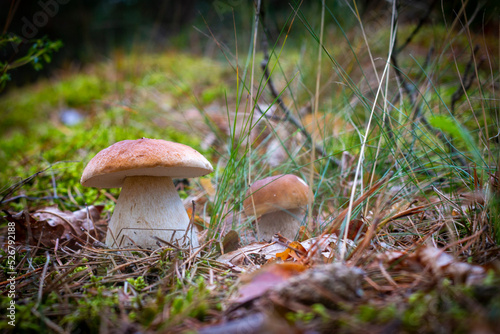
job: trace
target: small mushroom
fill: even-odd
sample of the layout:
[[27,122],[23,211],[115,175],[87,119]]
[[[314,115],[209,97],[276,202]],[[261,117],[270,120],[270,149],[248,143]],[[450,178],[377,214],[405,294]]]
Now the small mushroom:
[[258,226],[258,235],[259,239],[270,240],[276,232],[289,239],[294,239],[305,216],[307,205],[313,200],[313,195],[309,187],[304,180],[294,175],[288,174],[268,177],[257,181],[251,185],[246,194],[247,197],[243,203],[244,209],[246,215],[260,217],[257,222]]
[[83,186],[102,188],[110,188],[123,187],[109,223],[106,244],[111,247],[127,247],[135,245],[148,248],[157,248],[155,236],[167,241],[184,241],[184,235],[193,247],[198,247],[198,242],[195,230],[191,228],[188,232],[189,218],[171,178],[196,177],[210,173],[214,170],[211,165],[199,152],[188,146],[163,140],[142,138],[137,140],[126,140],[118,142],[103,150],[90,160],[83,172],[81,182]]

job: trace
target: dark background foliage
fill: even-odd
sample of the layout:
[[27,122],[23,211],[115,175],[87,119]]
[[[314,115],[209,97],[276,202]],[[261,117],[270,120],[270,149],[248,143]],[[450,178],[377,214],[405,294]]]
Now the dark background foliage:
[[[163,0],[45,0],[36,1],[16,0],[2,0],[0,4],[0,27],[3,33],[10,35],[14,34],[26,40],[22,45],[16,47],[7,45],[0,49],[0,61],[9,61],[26,52],[26,48],[30,47],[29,40],[47,36],[52,40],[61,40],[65,46],[53,55],[53,59],[50,65],[35,73],[30,67],[21,67],[12,71],[12,81],[9,87],[18,86],[35,80],[40,76],[46,76],[55,69],[66,66],[77,67],[89,62],[101,60],[118,48],[126,51],[139,45],[149,51],[181,49],[194,53],[206,53],[214,49],[209,39],[203,34],[209,34],[208,29],[222,41],[234,39],[234,28],[243,39],[250,34],[254,2],[246,0],[185,0],[181,1]],[[313,15],[320,12],[320,1],[305,1],[301,3],[295,0],[262,0],[264,17],[271,37],[276,37],[285,26],[292,7],[300,5],[301,11]],[[401,0],[399,4],[400,10],[400,19],[405,21],[418,20],[432,5],[432,12],[426,19],[428,23],[445,18],[451,21],[456,15],[462,0],[446,1],[429,0],[421,1]],[[498,22],[499,5],[496,0],[481,1],[469,1],[467,8],[469,16],[473,15],[480,3],[481,9],[479,13],[483,18],[471,28],[478,29],[495,29],[491,21]],[[377,13],[388,10],[390,3],[385,0],[363,0],[356,3],[364,19],[368,20],[380,17]],[[351,15],[341,15],[342,11],[350,10],[351,2],[328,0],[327,5],[340,21]],[[351,22],[339,22],[344,28]]]

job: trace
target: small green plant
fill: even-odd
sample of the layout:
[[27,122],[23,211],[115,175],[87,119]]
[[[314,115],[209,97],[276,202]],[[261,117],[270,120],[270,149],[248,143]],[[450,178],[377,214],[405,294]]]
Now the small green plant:
[[75,268],[68,276],[70,277],[74,276],[78,273],[84,271],[88,269],[86,266],[79,266]]
[[144,281],[144,277],[142,276],[140,276],[135,279],[131,278],[127,279],[127,281],[135,290],[139,292],[147,286],[146,282]]
[[[62,41],[52,41],[46,37],[34,40],[24,40],[19,36],[12,34],[4,34],[0,36],[0,51],[6,51],[10,47],[14,53],[14,60],[0,61],[0,92],[4,89],[7,83],[11,78],[9,71],[28,64],[31,64],[34,70],[37,71],[41,70],[45,64],[50,63],[52,58],[52,54],[57,51],[62,47]],[[22,55],[17,54],[22,45],[23,44],[27,44],[29,48],[22,48],[28,50]]]
[[90,282],[84,285],[83,286],[84,289],[95,288],[97,288],[102,285],[101,281],[102,281],[104,277],[100,276],[92,275],[90,277]]
[[204,279],[200,277],[195,281],[193,286],[189,287],[185,295],[179,296],[174,297],[171,306],[171,316],[187,315],[190,317],[201,319],[205,316],[208,306],[205,299],[206,299],[208,295],[208,291],[205,284]]
[[104,311],[111,320],[116,319],[116,312],[115,308],[118,304],[118,294],[115,292],[108,291],[105,287],[101,286],[96,289],[97,294],[93,295],[83,295],[82,298],[78,299],[75,311],[65,316],[61,321],[62,324],[69,324],[73,329],[84,330],[90,332],[94,332],[98,331]]
[[[4,316],[4,312],[0,317],[0,330],[5,333],[13,332],[14,328],[17,332],[28,333],[41,333],[46,332],[50,329],[45,325],[41,319],[35,318],[33,317],[32,308],[36,306],[34,301],[25,302],[27,303],[17,301],[15,305],[15,327],[11,326],[8,322]],[[0,306],[5,311],[10,304],[11,299],[4,295],[0,295]]]
[[294,324],[300,322],[300,323],[304,323],[306,324],[312,321],[315,317],[315,316],[314,312],[310,312],[299,311],[295,312],[290,312],[286,314],[286,319]]
[[294,323],[300,323],[307,324],[316,319],[321,319],[321,321],[325,323],[331,321],[332,319],[331,315],[328,314],[328,309],[324,305],[320,304],[313,304],[311,307],[311,311],[307,312],[303,311],[292,312],[288,312],[285,317],[289,322]]

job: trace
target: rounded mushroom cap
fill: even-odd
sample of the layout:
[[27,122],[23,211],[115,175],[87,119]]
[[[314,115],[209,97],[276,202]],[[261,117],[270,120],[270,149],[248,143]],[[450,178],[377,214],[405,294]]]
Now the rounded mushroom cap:
[[281,210],[286,210],[298,208],[308,204],[313,200],[313,195],[309,187],[304,180],[294,175],[288,174],[268,177],[254,182],[247,191],[246,195],[247,197],[243,203],[245,214],[249,216],[256,214],[258,216],[264,214]]
[[211,164],[201,154],[191,147],[178,143],[163,140],[142,138],[137,140],[126,140],[118,142],[103,150],[90,160],[83,172],[81,180],[82,185],[90,187],[105,188],[121,187],[125,178],[129,176],[157,176],[182,177],[193,177],[205,175],[213,171]]

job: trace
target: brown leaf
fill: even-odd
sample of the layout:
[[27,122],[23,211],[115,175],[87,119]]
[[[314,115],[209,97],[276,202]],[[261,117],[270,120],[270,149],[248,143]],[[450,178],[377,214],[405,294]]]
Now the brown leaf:
[[200,184],[203,188],[207,194],[211,199],[213,199],[216,193],[216,191],[212,183],[210,178],[202,178],[200,179],[199,180]]
[[239,236],[237,232],[233,230],[230,230],[224,237],[222,242],[223,248],[224,253],[231,252],[236,250],[239,248],[240,240]]
[[437,276],[442,276],[451,278],[456,282],[462,282],[468,284],[480,283],[486,276],[486,272],[484,268],[480,266],[458,261],[451,255],[443,251],[444,250],[433,247],[421,247],[415,254],[415,259],[419,261],[423,265],[430,268],[433,273]]
[[345,241],[347,248],[351,250],[355,248],[356,244],[351,240],[348,239],[343,241],[343,239],[338,237],[334,234],[326,234],[319,237],[312,238],[301,242],[301,244],[304,248],[309,254],[319,254],[323,256],[328,259],[334,258],[337,260],[341,260],[336,256],[338,256],[337,251],[344,241]]
[[[391,172],[381,179],[365,192],[357,199],[353,202],[352,207],[353,209],[359,205],[368,198],[380,188],[385,185],[386,185],[388,180],[392,177],[393,173]],[[349,207],[346,207],[333,221],[324,232],[325,234],[334,233],[340,226],[344,219],[347,215],[349,211]]]
[[287,322],[286,320],[275,313],[253,313],[227,322],[214,325],[210,325],[200,329],[197,333],[202,334],[218,334],[222,333],[227,334],[259,334],[263,333],[270,334],[280,334],[284,333],[291,334],[305,333],[297,325],[293,325]]
[[[194,219],[194,224],[198,232],[200,232],[209,228],[209,223],[207,222],[202,218],[199,215],[195,214]],[[190,220],[192,219],[192,212],[193,212],[192,208],[187,208],[186,211]]]
[[422,213],[426,207],[427,205],[423,205],[417,207],[409,208],[405,210],[398,212],[380,222],[379,227],[383,226],[391,221],[405,217]]
[[291,243],[290,243],[285,251],[276,254],[276,258],[283,260],[281,261],[285,261],[291,257],[297,261],[299,261],[303,257],[307,257],[307,251],[299,242],[295,241]]
[[[276,260],[277,257],[286,260],[290,257],[298,260],[312,253],[314,254],[318,253],[327,258],[333,258],[336,254],[336,250],[342,241],[338,239],[336,235],[332,234],[310,239],[300,242],[294,242],[290,243],[290,247],[286,246],[286,240],[278,235],[278,240],[284,241],[269,243],[253,243],[222,255],[216,260],[230,266],[233,270],[240,271],[244,271],[243,267],[264,264],[270,260]],[[353,249],[356,245],[350,240],[346,240],[346,245],[349,249]]]
[[27,212],[22,212],[12,215],[9,212],[6,217],[7,221],[15,223],[16,237],[16,243],[26,243],[37,246],[39,242],[41,246],[47,247],[51,247],[55,246],[57,238],[61,240],[65,230],[64,226],[60,225],[53,225],[49,224],[45,221],[39,221],[35,219]]
[[99,220],[102,210],[102,206],[97,207],[93,206],[88,207],[88,213],[86,208],[72,212],[59,210],[56,206],[51,206],[36,211],[32,216],[40,221],[45,221],[52,226],[62,225],[65,229],[65,233],[63,237],[68,240],[72,238],[71,234],[78,236],[82,235],[86,231],[94,231],[94,226],[93,222],[97,222]]
[[311,238],[312,236],[312,235],[309,230],[308,230],[306,226],[301,226],[299,230],[298,238],[296,238],[300,241],[306,240]]
[[[367,227],[365,223],[360,219],[354,219],[350,221],[349,226],[347,238],[353,241],[361,230],[361,234],[366,233],[367,229]],[[340,228],[338,228],[335,232],[335,234],[339,235],[340,233]]]
[[32,214],[25,212],[21,212],[13,215],[8,213],[6,219],[11,222],[15,222],[16,236],[16,242],[21,243],[27,243],[31,245],[40,245],[51,248],[58,244],[68,241],[72,241],[76,237],[84,236],[84,232],[89,232],[89,234],[100,240],[102,236],[95,230],[93,222],[97,222],[100,218],[103,206],[91,206],[86,209],[78,210],[74,212],[60,210],[56,207],[48,207],[38,210]]
[[242,280],[248,282],[239,289],[239,295],[235,302],[239,303],[243,303],[261,296],[268,290],[276,285],[285,281],[291,277],[299,274],[307,269],[306,266],[296,263],[286,262],[288,263],[275,263],[269,264],[250,274],[242,278]]
[[415,253],[408,255],[407,253],[396,251],[390,251],[376,256],[380,261],[393,265],[398,264],[399,268],[409,268],[413,271],[423,272],[426,269],[435,276],[439,278],[450,278],[457,283],[473,284],[480,283],[486,276],[486,271],[483,267],[459,261],[450,254],[441,249],[434,247],[426,246],[418,249]]
[[236,250],[222,255],[217,258],[217,261],[230,266],[234,270],[239,271],[243,271],[243,266],[252,266],[264,264],[269,260],[275,258],[277,253],[282,252],[286,249],[285,245],[277,243],[252,243],[252,244],[242,247]]

